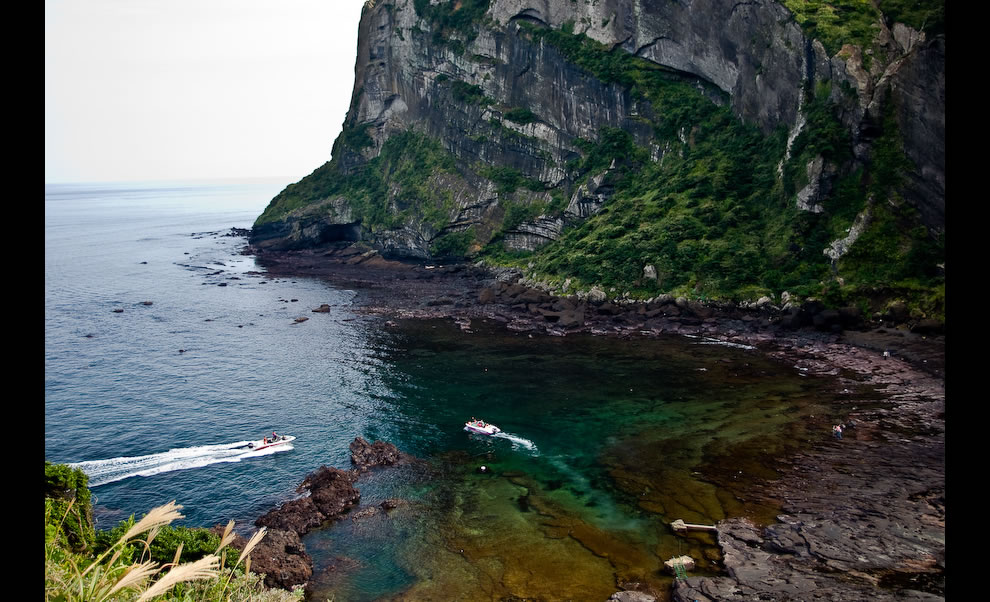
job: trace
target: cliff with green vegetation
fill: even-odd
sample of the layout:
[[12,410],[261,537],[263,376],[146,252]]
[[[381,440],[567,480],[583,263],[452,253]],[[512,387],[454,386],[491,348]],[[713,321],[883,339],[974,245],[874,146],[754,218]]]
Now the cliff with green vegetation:
[[897,304],[917,319],[944,319],[944,0],[794,0],[736,3],[702,0],[689,3],[634,0],[379,0],[366,2],[361,19],[351,105],[329,161],[273,199],[254,225],[251,242],[260,250],[315,247],[343,240],[362,240],[391,256],[427,259],[461,258],[520,268],[529,280],[564,295],[598,288],[616,296],[645,299],[666,293],[695,299],[746,302],[766,297],[779,305],[813,297],[832,307],[856,305],[868,316]]

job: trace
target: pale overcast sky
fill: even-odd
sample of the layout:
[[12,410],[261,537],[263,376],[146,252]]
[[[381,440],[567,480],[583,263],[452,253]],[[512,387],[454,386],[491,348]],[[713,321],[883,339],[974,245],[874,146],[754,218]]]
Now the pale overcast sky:
[[45,121],[45,183],[285,176],[294,182],[330,159],[331,146],[345,118],[353,85],[358,25],[363,0],[46,0]]

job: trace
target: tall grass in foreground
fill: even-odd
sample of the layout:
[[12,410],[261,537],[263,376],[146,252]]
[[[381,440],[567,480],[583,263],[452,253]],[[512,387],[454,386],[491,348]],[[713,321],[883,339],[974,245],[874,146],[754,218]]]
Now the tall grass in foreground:
[[[269,590],[263,587],[260,576],[250,573],[250,553],[265,536],[267,530],[262,528],[250,539],[232,567],[225,566],[226,555],[223,550],[234,540],[233,521],[229,522],[215,552],[193,562],[179,563],[182,545],[178,546],[172,563],[160,563],[150,560],[151,545],[161,528],[183,517],[178,511],[182,509],[174,501],[154,509],[130,528],[112,545],[97,556],[76,554],[62,544],[59,537],[46,537],[46,572],[45,600],[55,602],[145,601],[157,598],[184,602],[217,601],[286,602],[302,600],[302,591]],[[67,509],[61,517],[46,516],[46,524],[50,519],[64,522],[69,513]],[[140,556],[134,560],[131,550],[140,550]],[[50,513],[50,506],[46,506],[46,514]]]

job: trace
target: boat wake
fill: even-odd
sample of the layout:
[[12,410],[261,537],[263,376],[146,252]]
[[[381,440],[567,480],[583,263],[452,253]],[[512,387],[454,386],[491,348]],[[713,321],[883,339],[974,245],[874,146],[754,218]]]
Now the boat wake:
[[538,455],[539,451],[534,442],[528,439],[516,436],[510,433],[501,432],[491,435],[492,438],[508,439],[511,442],[513,449],[524,449]]
[[246,448],[253,441],[246,440],[227,444],[209,445],[172,449],[166,452],[141,456],[111,458],[102,460],[86,461],[70,464],[71,467],[81,469],[89,478],[89,487],[95,487],[137,476],[145,477],[173,471],[197,468],[219,463],[238,462],[245,459],[263,456],[293,449],[292,443],[256,450]]

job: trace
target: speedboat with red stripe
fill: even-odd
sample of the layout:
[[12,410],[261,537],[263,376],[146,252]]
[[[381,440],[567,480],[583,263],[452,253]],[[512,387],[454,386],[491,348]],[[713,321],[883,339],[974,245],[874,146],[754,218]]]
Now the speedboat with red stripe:
[[470,432],[486,435],[493,435],[501,432],[501,429],[495,425],[487,423],[482,420],[472,420],[465,423],[464,430]]
[[247,447],[256,451],[272,447],[285,445],[296,439],[296,436],[286,435],[278,435],[273,433],[273,437],[265,437],[261,440],[251,442],[247,444]]

